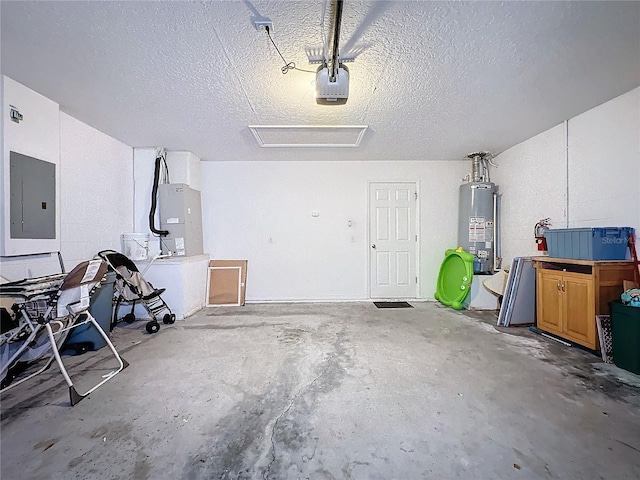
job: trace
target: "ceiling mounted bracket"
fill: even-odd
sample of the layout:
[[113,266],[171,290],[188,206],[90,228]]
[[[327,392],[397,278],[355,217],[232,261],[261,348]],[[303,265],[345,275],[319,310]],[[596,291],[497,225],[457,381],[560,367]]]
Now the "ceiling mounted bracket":
[[[309,64],[324,64],[326,61],[323,51],[322,46],[317,48],[307,48],[305,52],[307,56]],[[347,63],[355,61],[355,56],[349,56],[351,55],[344,56],[341,54],[339,55],[340,63]]]
[[269,32],[273,33],[273,25],[272,21],[268,19],[263,19],[265,20],[257,20],[253,22],[255,29],[261,32],[267,31],[267,27]]
[[316,103],[322,105],[344,105],[347,101],[349,93],[349,72],[348,67],[344,66],[339,55],[339,38],[342,18],[343,0],[335,0],[335,17],[333,25],[333,32],[330,58],[326,59],[318,69],[316,75]]

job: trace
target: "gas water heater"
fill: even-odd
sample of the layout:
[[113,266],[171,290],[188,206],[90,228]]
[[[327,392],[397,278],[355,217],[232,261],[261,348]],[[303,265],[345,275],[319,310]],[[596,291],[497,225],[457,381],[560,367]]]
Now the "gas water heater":
[[480,152],[467,155],[472,161],[472,173],[465,178],[466,182],[459,186],[458,245],[474,256],[473,271],[478,274],[492,274],[495,270],[500,268],[500,260],[497,254],[498,230],[497,218],[498,214],[498,186],[491,182],[488,167],[491,156],[488,152]]

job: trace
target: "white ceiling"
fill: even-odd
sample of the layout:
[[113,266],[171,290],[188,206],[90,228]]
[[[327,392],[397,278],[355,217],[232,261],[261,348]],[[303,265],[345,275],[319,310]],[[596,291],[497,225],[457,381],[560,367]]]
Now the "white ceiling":
[[[326,1],[282,1],[248,0],[200,2],[11,2],[1,1],[1,72],[59,103],[63,111],[132,146],[155,146],[192,151],[205,160],[459,160],[471,151],[486,150],[498,153],[567,119],[640,85],[640,2],[501,2],[363,1],[345,0],[340,44],[343,55],[356,53],[357,59],[349,65],[351,80],[349,101],[343,106],[317,106],[314,99],[314,74],[297,71],[281,74],[282,61],[266,36],[254,28],[253,19],[268,18],[273,22],[273,38],[288,61],[295,61],[298,68],[316,69],[308,63],[306,49],[322,47],[321,22]],[[247,126],[251,125],[370,125],[358,148],[260,148]]]

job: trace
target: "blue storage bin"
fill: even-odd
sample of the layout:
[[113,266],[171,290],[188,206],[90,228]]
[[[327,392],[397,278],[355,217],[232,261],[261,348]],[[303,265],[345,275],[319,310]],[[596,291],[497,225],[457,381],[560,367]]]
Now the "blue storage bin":
[[635,230],[630,227],[587,227],[583,228],[555,229],[547,230],[544,234],[547,244],[549,257],[585,260],[624,260],[630,258],[630,254],[628,246],[628,236]]
[[[90,301],[90,312],[102,329],[109,335],[112,315],[112,301],[114,293],[115,273],[109,271],[103,281],[93,294]],[[71,348],[75,345],[82,344],[91,345],[90,350],[97,350],[105,346],[106,342],[95,327],[90,322],[73,329],[65,343],[65,347]]]

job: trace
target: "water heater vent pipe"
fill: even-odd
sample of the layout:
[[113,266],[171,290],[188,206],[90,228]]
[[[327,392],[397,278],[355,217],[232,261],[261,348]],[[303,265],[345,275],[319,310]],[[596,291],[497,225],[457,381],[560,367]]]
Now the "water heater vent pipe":
[[488,152],[474,152],[466,156],[472,160],[472,166],[471,181],[475,183],[483,181],[489,182],[489,171],[487,165],[487,161],[488,163],[493,156]]
[[475,153],[477,154],[473,154],[472,163],[472,181],[475,182],[479,182],[481,178],[480,171],[480,158],[481,158],[480,154]]

